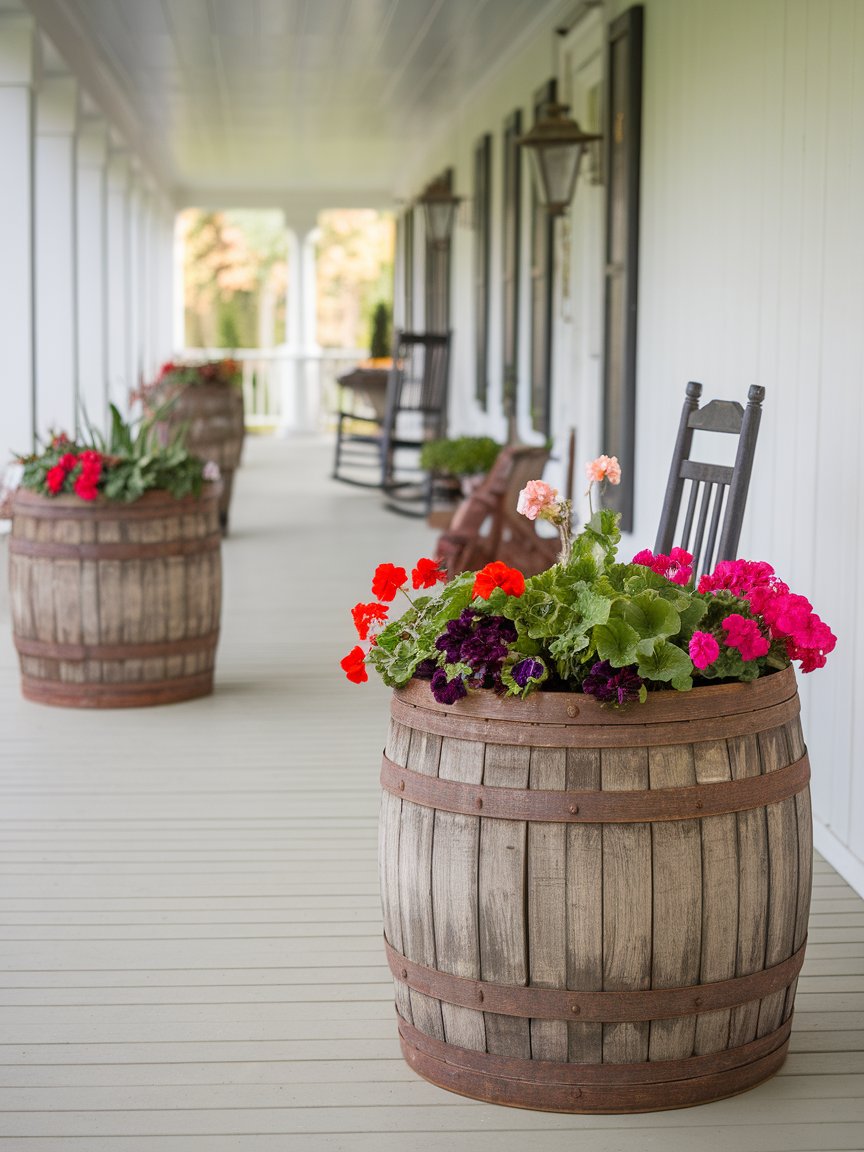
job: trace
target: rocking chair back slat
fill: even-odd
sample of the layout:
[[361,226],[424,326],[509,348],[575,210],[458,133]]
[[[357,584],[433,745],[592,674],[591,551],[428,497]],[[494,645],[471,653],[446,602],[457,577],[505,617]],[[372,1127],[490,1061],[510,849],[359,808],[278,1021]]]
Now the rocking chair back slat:
[[[711,570],[718,560],[735,559],[748,494],[765,390],[760,386],[750,386],[746,409],[736,402],[713,400],[700,409],[701,383],[690,381],[687,386],[654,552],[667,554],[677,541],[676,532],[686,485],[690,484],[679,545],[694,554],[694,576]],[[725,433],[739,436],[736,457],[733,467],[691,459],[694,431]]]

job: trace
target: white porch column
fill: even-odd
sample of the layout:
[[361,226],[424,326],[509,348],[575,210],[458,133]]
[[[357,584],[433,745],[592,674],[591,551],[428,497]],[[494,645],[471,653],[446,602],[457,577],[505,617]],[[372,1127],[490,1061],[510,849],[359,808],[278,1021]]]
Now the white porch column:
[[108,398],[123,412],[127,411],[129,393],[132,382],[129,375],[129,288],[128,284],[129,264],[129,205],[130,162],[125,152],[110,152],[107,173],[106,234],[106,343]]
[[0,154],[3,158],[3,173],[0,179],[0,252],[2,256],[2,273],[0,277],[0,315],[3,325],[4,386],[0,410],[0,465],[5,467],[10,451],[26,452],[32,447],[35,435],[33,265],[33,88],[37,74],[37,45],[35,24],[30,17],[13,14],[0,14]]
[[130,162],[130,174],[127,197],[126,232],[126,243],[127,263],[126,270],[127,322],[126,371],[127,391],[137,388],[140,382],[140,318],[141,296],[140,267],[140,225],[142,209],[142,193],[141,176],[136,162],[133,158]]
[[288,228],[289,253],[286,313],[286,347],[288,362],[285,366],[281,388],[282,404],[280,423],[280,434],[317,431],[321,392],[319,349],[317,342],[316,266],[317,221],[306,221],[302,225]]
[[71,75],[48,75],[42,81],[36,97],[35,184],[35,341],[36,432],[43,437],[50,430],[74,433],[78,416],[77,342],[76,199],[76,136],[78,117],[78,83]]
[[158,293],[158,307],[155,315],[157,362],[163,360],[173,351],[182,347],[183,338],[182,324],[179,341],[175,340],[174,321],[176,307],[183,313],[184,299],[182,276],[178,287],[175,283],[176,213],[173,203],[160,200],[154,241],[156,246],[156,281]]
[[79,131],[77,153],[77,271],[78,379],[80,406],[91,423],[102,430],[106,427],[108,395],[107,379],[106,266],[106,169],[108,154],[108,132],[104,121],[97,118],[84,118]]
[[175,303],[178,299],[182,318],[183,287],[181,264],[179,288],[175,281],[175,212],[173,206],[157,189],[151,196],[148,234],[149,292],[148,324],[149,328],[146,378],[152,378],[162,363],[176,353],[183,345],[182,324],[179,334],[175,333]]

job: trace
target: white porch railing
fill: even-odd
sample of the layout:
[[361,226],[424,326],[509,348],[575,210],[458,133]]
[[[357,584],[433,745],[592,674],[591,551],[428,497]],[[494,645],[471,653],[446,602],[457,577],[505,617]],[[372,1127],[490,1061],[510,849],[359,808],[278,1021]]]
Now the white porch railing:
[[230,356],[242,364],[246,425],[250,428],[283,432],[312,432],[325,430],[331,426],[331,417],[337,406],[338,377],[369,356],[366,349],[317,349],[309,351],[281,346],[271,349],[241,349],[185,348],[180,355],[183,360],[217,359]]

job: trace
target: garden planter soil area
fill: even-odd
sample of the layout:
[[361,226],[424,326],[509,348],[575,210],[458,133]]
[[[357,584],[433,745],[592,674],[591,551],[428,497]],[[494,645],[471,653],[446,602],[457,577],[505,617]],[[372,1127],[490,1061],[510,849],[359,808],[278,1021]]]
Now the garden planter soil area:
[[24,697],[39,702],[70,707],[121,707],[163,704],[204,696],[211,693],[221,606],[221,537],[219,525],[219,485],[206,485],[202,496],[176,499],[167,492],[151,491],[133,503],[109,502],[102,498],[86,503],[75,496],[45,497],[21,489],[15,494],[10,552],[10,593],[14,640],[19,656]]
[[424,681],[394,692],[391,725],[383,763],[380,856],[386,949],[395,984],[399,1029],[404,1057],[421,1075],[446,1089],[500,1104],[572,1113],[640,1112],[695,1105],[749,1089],[777,1071],[786,1056],[809,913],[812,849],[808,760],[801,732],[795,674],[791,668],[756,681],[650,694],[646,704],[615,710],[581,694],[539,692],[522,701],[477,692],[453,706],[437,705]]

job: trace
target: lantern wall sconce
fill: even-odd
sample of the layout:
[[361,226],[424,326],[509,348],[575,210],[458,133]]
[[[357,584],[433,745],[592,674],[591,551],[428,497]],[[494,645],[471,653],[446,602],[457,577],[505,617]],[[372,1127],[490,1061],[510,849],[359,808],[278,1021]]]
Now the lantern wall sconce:
[[555,216],[566,214],[572,200],[582,158],[589,147],[601,139],[600,135],[583,131],[578,124],[568,116],[569,105],[550,103],[545,106],[544,114],[526,134],[518,139],[518,143],[528,150],[536,189],[540,200],[546,207],[549,214]]
[[416,201],[423,206],[427,239],[437,248],[446,248],[451,241],[457,209],[462,199],[452,192],[452,172],[449,170],[431,181]]

